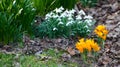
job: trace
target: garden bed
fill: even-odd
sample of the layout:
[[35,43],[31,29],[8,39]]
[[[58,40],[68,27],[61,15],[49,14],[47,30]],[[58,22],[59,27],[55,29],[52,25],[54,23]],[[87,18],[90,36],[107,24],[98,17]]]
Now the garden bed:
[[[75,47],[76,42],[77,42],[80,37],[76,37],[64,38],[63,37],[55,38],[51,39],[46,37],[42,39],[35,37],[37,38],[32,39],[28,36],[24,36],[23,41],[23,43],[19,43],[18,45],[9,45],[1,46],[0,49],[0,65],[3,67],[119,67],[120,65],[120,1],[118,0],[108,0],[104,1],[99,1],[99,2],[96,7],[90,8],[80,8],[78,3],[77,9],[82,9],[88,14],[89,14],[94,17],[96,21],[95,26],[99,25],[100,24],[104,24],[107,28],[109,32],[106,39],[104,48],[102,49],[98,52],[99,56],[97,56],[94,60],[93,58],[90,54],[89,59],[91,59],[91,61],[87,61],[86,65],[85,63],[84,63],[80,53]],[[41,23],[41,18],[39,18],[35,21],[38,21],[38,23]],[[93,33],[89,38],[94,35]]]

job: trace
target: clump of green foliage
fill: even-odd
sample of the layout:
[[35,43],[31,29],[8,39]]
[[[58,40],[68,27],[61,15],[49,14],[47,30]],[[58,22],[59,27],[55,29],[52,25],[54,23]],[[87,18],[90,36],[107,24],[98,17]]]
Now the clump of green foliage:
[[11,42],[18,41],[20,41],[22,37],[22,32],[20,31],[22,31],[21,27],[23,26],[18,26],[12,23],[12,21],[13,23],[15,18],[13,16],[15,15],[11,14],[13,15],[9,15],[6,13],[0,12],[0,20],[1,18],[0,23],[0,42],[4,43],[2,44],[7,44]]
[[76,12],[74,9],[70,10],[66,10],[62,7],[58,8],[57,8],[51,12],[47,14],[46,13],[45,20],[46,21],[42,22],[39,26],[36,27],[35,33],[36,31],[35,35],[40,37],[42,38],[47,37],[52,38],[61,37],[65,37],[67,38],[73,36],[80,36],[84,37],[88,35],[91,31],[92,27],[93,26],[95,21],[94,20],[90,15],[86,15],[83,10],[79,11],[78,15],[75,15],[75,11]]
[[20,41],[22,37],[22,33],[25,32],[29,33],[30,35],[32,32],[32,28],[31,24],[32,25],[35,13],[35,11],[33,7],[31,2],[29,1],[31,0],[0,0],[0,42],[5,43],[3,44],[8,44],[8,43],[16,41],[16,43],[19,39]]

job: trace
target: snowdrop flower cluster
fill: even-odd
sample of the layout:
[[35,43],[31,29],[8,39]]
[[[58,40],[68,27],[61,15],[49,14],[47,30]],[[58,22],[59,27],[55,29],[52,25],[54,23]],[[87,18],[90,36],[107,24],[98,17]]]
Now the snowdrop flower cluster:
[[[82,10],[81,10],[77,13],[75,9],[70,10],[66,9],[65,9],[63,7],[57,8],[56,9],[52,11],[47,14],[46,14],[45,18],[45,22],[50,25],[50,28],[52,28],[53,33],[54,32],[61,31],[62,32],[65,30],[63,29],[68,30],[70,29],[71,31],[68,31],[72,34],[74,34],[70,32],[73,32],[74,30],[75,34],[80,31],[81,34],[83,34],[81,32],[86,32],[84,33],[89,32],[90,32],[90,27],[92,27],[94,20],[92,16],[88,15]],[[85,30],[85,31],[82,30],[86,29]],[[67,29],[68,27],[69,29]],[[78,32],[75,32],[76,31]]]
[[[89,15],[85,15],[87,14],[82,10],[80,10],[76,16],[74,15],[76,11],[74,9],[70,10],[66,10],[62,7],[58,8],[57,8],[51,12],[47,14],[46,14],[45,18],[46,20],[50,20],[52,17],[52,19],[56,19],[58,21],[58,25],[65,24],[67,26],[71,25],[72,24],[77,22],[78,23],[82,22],[80,21],[85,22],[90,26],[93,25],[90,23],[94,22],[93,17]],[[63,22],[63,18],[64,19],[68,20],[65,22]]]

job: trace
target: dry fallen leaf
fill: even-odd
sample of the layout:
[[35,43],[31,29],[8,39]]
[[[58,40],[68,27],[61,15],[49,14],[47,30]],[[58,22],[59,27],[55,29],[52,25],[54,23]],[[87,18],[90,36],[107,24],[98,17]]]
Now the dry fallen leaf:
[[75,50],[70,46],[66,48],[68,49],[67,50],[70,55],[75,55]]
[[112,59],[106,56],[104,58],[103,56],[103,61],[102,61],[104,65],[105,65],[112,61]]

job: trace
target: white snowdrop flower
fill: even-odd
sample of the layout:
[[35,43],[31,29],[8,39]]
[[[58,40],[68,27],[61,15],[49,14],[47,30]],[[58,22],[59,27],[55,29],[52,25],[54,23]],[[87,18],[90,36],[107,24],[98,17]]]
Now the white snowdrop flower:
[[52,15],[56,13],[51,12],[48,14]]
[[61,6],[59,9],[63,11],[65,9]]
[[73,21],[70,21],[65,25],[68,26],[70,25],[73,24]]
[[59,21],[61,21],[61,18],[59,17],[56,19]]
[[13,2],[13,6],[16,2],[16,0],[14,0]]
[[83,27],[88,28],[87,24],[86,26]]
[[54,11],[57,13],[61,13],[62,11],[59,7],[59,10],[57,7]]
[[73,18],[72,17],[68,17],[68,20],[73,20]]
[[86,15],[84,11],[82,10],[81,10],[77,13],[80,15]]
[[64,18],[67,17],[68,17],[68,15],[67,11],[63,11],[65,12],[61,13],[60,17]]
[[66,13],[63,13],[59,16],[62,17],[64,18],[66,15]]
[[67,14],[64,16],[68,18],[68,17],[71,15]]
[[72,17],[74,15],[70,13],[66,15],[69,17]]
[[83,18],[79,15],[77,15],[76,18],[76,20],[81,20]]
[[62,13],[64,14],[61,14],[62,16],[67,17],[72,17],[73,15],[73,14],[69,12],[71,11],[66,10]]
[[46,14],[45,19],[48,19],[52,16],[49,14],[50,13]]
[[64,17],[63,18],[67,17],[71,17],[73,15],[71,14],[70,14],[68,10],[67,10],[63,12],[60,17]]
[[52,31],[58,30],[56,27],[52,29],[54,30]]
[[68,10],[66,10],[62,13],[61,13],[60,17],[64,17],[62,18],[67,17],[68,13],[69,13]]
[[67,10],[65,10],[64,13],[68,14],[70,12]]
[[90,19],[86,19],[85,22],[89,23],[94,22]]
[[73,15],[74,14],[68,13],[66,13],[65,17],[72,17]]
[[75,12],[75,10],[73,9],[69,11],[69,13],[74,14]]
[[56,14],[51,17],[55,18],[58,18],[59,16]]
[[50,17],[51,17],[56,14],[52,12],[49,13]]
[[54,13],[53,12],[49,12],[51,13],[46,14],[45,19],[48,19],[53,17]]
[[91,24],[92,20],[88,19],[86,19],[85,21],[89,26],[93,25]]
[[89,15],[88,15],[83,18],[85,19],[93,19],[93,17]]
[[59,25],[64,24],[64,23],[60,21],[58,24]]
[[90,30],[87,30],[87,32],[90,32]]

